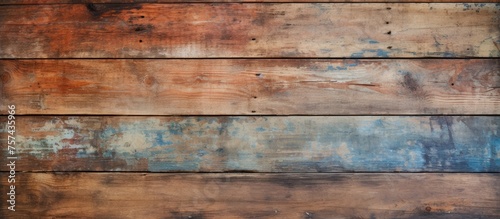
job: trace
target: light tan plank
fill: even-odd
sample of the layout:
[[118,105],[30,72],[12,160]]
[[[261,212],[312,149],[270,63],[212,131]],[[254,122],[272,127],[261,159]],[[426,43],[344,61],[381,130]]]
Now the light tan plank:
[[499,20],[500,4],[442,4],[438,3],[424,4],[383,3],[363,4],[350,3],[330,4],[285,4],[101,4],[9,5],[0,7],[0,58],[126,58],[263,57],[500,57],[500,35]]
[[292,114],[311,115],[394,114],[495,114],[500,112],[500,60],[290,60],[272,60],[16,60],[0,60],[0,73],[2,80],[0,91],[0,108],[6,109],[8,104],[16,104],[18,114],[96,114],[139,115],[202,115],[271,114],[288,115]]
[[[70,173],[66,174],[20,173],[16,177],[16,212],[8,212],[5,200],[0,211],[2,218],[61,217],[106,218],[300,218],[466,218],[498,218],[500,214],[500,202],[498,182],[500,178],[500,174],[260,174],[148,174]],[[1,180],[1,194],[7,194],[7,180]],[[1,173],[2,179],[7,177],[7,173]]]

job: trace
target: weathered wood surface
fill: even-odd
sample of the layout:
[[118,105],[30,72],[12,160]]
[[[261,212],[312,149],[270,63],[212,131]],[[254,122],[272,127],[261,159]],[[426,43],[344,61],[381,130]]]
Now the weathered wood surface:
[[345,3],[333,4],[284,3],[280,4],[70,4],[44,5],[7,5],[0,7],[0,58],[117,58],[250,57],[500,57],[499,4],[490,3],[478,4],[448,4],[432,3],[428,4],[380,3],[367,4]]
[[[10,212],[5,208],[6,202],[2,201],[0,213],[1,218],[22,218],[43,217],[118,218],[291,218],[475,218],[500,218],[500,199],[499,174],[327,174],[162,174],[128,173],[113,174],[105,173],[73,173],[61,174],[39,173],[21,173],[16,176],[17,199],[16,212]],[[5,180],[1,180],[1,191],[4,195],[8,192]],[[6,173],[0,173],[2,179],[8,178]]]
[[442,3],[491,3],[500,2],[499,0],[1,0],[0,5],[5,4],[10,4],[14,5],[19,4],[73,4],[96,3],[117,3],[121,4],[126,3],[243,3],[245,2],[254,3],[324,3],[371,3]]
[[[19,159],[17,169],[24,171],[148,171],[171,172],[185,171],[194,172],[247,171],[256,172],[346,172],[357,171],[382,172],[405,171],[482,172],[500,172],[500,117],[466,116],[378,117],[361,116],[323,117],[131,117],[60,117],[40,116],[35,117],[17,117],[16,145]],[[5,130],[1,141],[6,142]],[[1,159],[7,159],[6,148],[4,154]],[[9,170],[3,164],[1,170]]]
[[184,60],[126,60],[1,60],[0,108],[6,109],[8,104],[16,104],[18,114],[67,114],[142,115],[234,115],[241,114],[264,115],[302,115],[411,114],[495,114],[500,112],[500,59],[447,60],[314,60],[278,59]]

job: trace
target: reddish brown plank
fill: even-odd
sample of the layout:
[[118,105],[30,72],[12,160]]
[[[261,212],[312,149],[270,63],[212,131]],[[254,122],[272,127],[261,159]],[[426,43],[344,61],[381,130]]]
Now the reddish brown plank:
[[448,57],[500,57],[500,30],[498,23],[500,5],[491,3],[477,4],[423,4],[383,3],[364,4],[348,3],[330,4],[284,3],[280,4],[96,4],[10,5],[0,7],[0,58],[184,58],[245,57]]
[[[7,202],[3,200],[0,214],[1,218],[31,218],[35,215],[42,218],[78,217],[85,218],[282,218],[456,218],[500,218],[500,190],[498,186],[500,174],[235,174],[169,174],[123,173],[119,174],[99,173],[73,173],[57,174],[35,173],[17,173],[16,178],[16,212],[7,211]],[[7,180],[1,180],[0,191],[4,194],[9,193]],[[1,173],[0,178],[7,179],[7,173]]]
[[394,114],[495,114],[500,112],[500,60],[494,60],[289,60],[218,60],[0,60],[0,73],[2,80],[0,92],[0,108],[5,109],[7,104],[16,104],[18,114],[97,114],[130,115],[235,115],[240,114],[319,115]]

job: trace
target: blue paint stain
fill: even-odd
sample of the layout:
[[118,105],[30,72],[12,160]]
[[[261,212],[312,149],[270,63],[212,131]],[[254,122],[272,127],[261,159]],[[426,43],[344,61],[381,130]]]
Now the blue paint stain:
[[76,155],[77,158],[88,158],[89,156],[86,152],[85,150],[79,150]]
[[326,71],[334,71],[347,70],[347,67],[345,66],[335,66],[335,67],[330,65],[328,66]]
[[442,56],[443,54],[443,57],[455,57],[455,54],[450,52],[443,52]]
[[169,129],[169,133],[173,135],[180,135],[184,134],[182,132],[182,126],[180,124],[172,122],[170,125]]
[[115,149],[107,149],[109,150],[105,150],[102,155],[103,158],[114,158],[116,154],[117,153],[113,150]]
[[427,52],[427,55],[432,56],[447,57],[455,57],[455,54],[451,52]]
[[[218,133],[220,134],[224,133],[225,129],[226,131],[227,125],[223,124],[222,124],[217,128]],[[206,128],[207,129],[209,129],[208,125]]]
[[384,123],[383,123],[382,119],[377,119],[374,123],[375,126],[378,127],[382,127],[380,128],[384,127]]
[[497,153],[500,152],[500,136],[492,136],[490,139],[490,145],[494,145]]
[[484,3],[476,3],[472,4],[468,3],[463,3],[463,11],[472,10],[476,10],[474,11],[479,12],[481,7],[482,8],[486,6],[486,4]]
[[[162,150],[160,151],[161,150],[157,150],[153,151],[151,155],[155,155],[170,154],[174,152],[175,150],[175,148],[166,148]],[[175,156],[174,157],[175,159]]]
[[153,144],[153,147],[155,147],[167,145],[171,145],[174,143],[170,141],[164,141],[163,136],[164,138],[163,133],[164,135],[163,131],[155,131],[155,136]]
[[492,164],[490,167],[490,171],[494,172],[495,171],[499,171],[500,169],[500,160],[499,156],[500,152],[500,136],[491,136],[490,139],[489,143],[491,146],[491,154]]
[[315,8],[319,9],[321,14],[328,11],[329,10],[326,6],[325,8],[325,4],[319,3],[312,3],[311,5]]
[[199,161],[195,160],[191,160],[182,162],[172,161],[162,161],[150,160],[148,164],[148,170],[153,171],[151,172],[162,171],[195,171],[199,170]]
[[101,135],[101,138],[105,139],[118,133],[119,131],[116,129],[112,127],[108,127],[106,128],[102,131],[100,135]]
[[364,52],[355,52],[357,53],[352,53],[351,56],[351,58],[360,58],[364,57]]
[[287,121],[287,125],[286,123],[287,126],[286,131],[290,132],[294,132],[296,130],[295,125],[291,122]]
[[228,161],[227,160],[226,167],[227,169],[234,170],[239,170],[241,168],[239,162],[236,160],[232,159]]
[[197,153],[199,154],[196,154],[200,157],[202,157],[207,154],[208,154],[208,152],[204,150],[200,149],[200,151],[199,149]]
[[472,9],[472,5],[468,3],[463,3],[464,10],[463,8],[464,12],[466,10],[471,10]]
[[434,46],[438,48],[439,47],[444,44],[439,43],[439,42],[435,36],[433,37],[435,41]]
[[259,132],[265,132],[266,130],[266,129],[262,127],[260,127],[256,128],[256,131]]
[[369,38],[364,38],[359,40],[362,42],[366,42],[370,44],[376,44],[380,43],[376,40]]
[[[406,51],[403,53],[411,54],[415,56],[417,55],[417,52],[412,52]],[[399,49],[397,50],[401,51],[403,50]],[[396,50],[394,49],[393,49],[391,50]]]
[[412,74],[408,71],[398,70],[398,74],[403,75]]
[[377,56],[380,57],[388,57],[388,52],[381,49],[377,49]]
[[477,158],[468,158],[467,161],[467,165],[468,163],[469,170],[471,170],[475,172],[483,171],[485,169],[483,163],[483,159]]
[[382,57],[386,58],[389,57],[389,52],[381,49],[364,49],[360,52],[356,52],[351,54],[351,58],[358,58],[365,57],[365,53],[375,53],[376,57]]
[[[151,156],[151,153],[149,152],[135,152],[133,155],[133,156],[135,159],[142,158],[147,158]],[[126,157],[125,155],[124,157]]]
[[260,153],[256,153],[251,151],[238,151],[236,157],[230,157],[230,158],[226,163],[226,168],[230,170],[256,170],[260,169],[259,165],[256,159],[259,155],[258,154]]

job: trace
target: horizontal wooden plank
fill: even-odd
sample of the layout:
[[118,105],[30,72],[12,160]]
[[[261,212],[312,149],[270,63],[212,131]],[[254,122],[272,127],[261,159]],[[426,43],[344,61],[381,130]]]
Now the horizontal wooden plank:
[[433,3],[427,4],[381,3],[365,4],[359,3],[319,4],[307,4],[278,3],[274,4],[70,4],[44,5],[4,5],[0,9],[0,58],[158,58],[259,57],[500,57],[499,4],[490,3],[476,4],[459,4]]
[[424,114],[497,114],[500,110],[500,59],[448,60],[322,60],[272,59],[188,60],[106,60],[0,60],[0,72],[2,83],[0,87],[0,109],[6,109],[8,104],[16,104],[18,114],[56,114],[155,115],[295,115]]
[[[378,117],[360,116],[322,117],[137,117],[130,116],[120,117],[51,117],[47,116],[27,117],[16,117],[17,169],[23,171],[104,171],[205,172],[239,171],[262,172],[349,172],[353,171],[380,172],[406,171],[483,172],[500,172],[500,117],[466,116]],[[2,141],[6,143],[6,130],[2,129]],[[4,159],[9,156],[3,147]],[[0,170],[9,170],[4,164]]]
[[[471,218],[498,218],[500,214],[500,201],[499,174],[331,174],[158,174],[124,173],[119,174],[99,173],[78,173],[58,174],[36,173],[19,173],[16,177],[16,212],[11,212],[6,208],[8,203],[3,200],[0,212],[1,218],[12,218],[53,217],[62,218],[77,216],[83,218],[291,218]],[[3,195],[9,192],[7,180],[2,180],[0,189]],[[1,179],[6,179],[8,173],[0,173]]]
[[1,0],[0,5],[4,5],[31,4],[79,4],[92,3],[96,4],[103,3],[124,4],[129,3],[248,3],[317,3],[496,3],[500,2],[499,0]]

